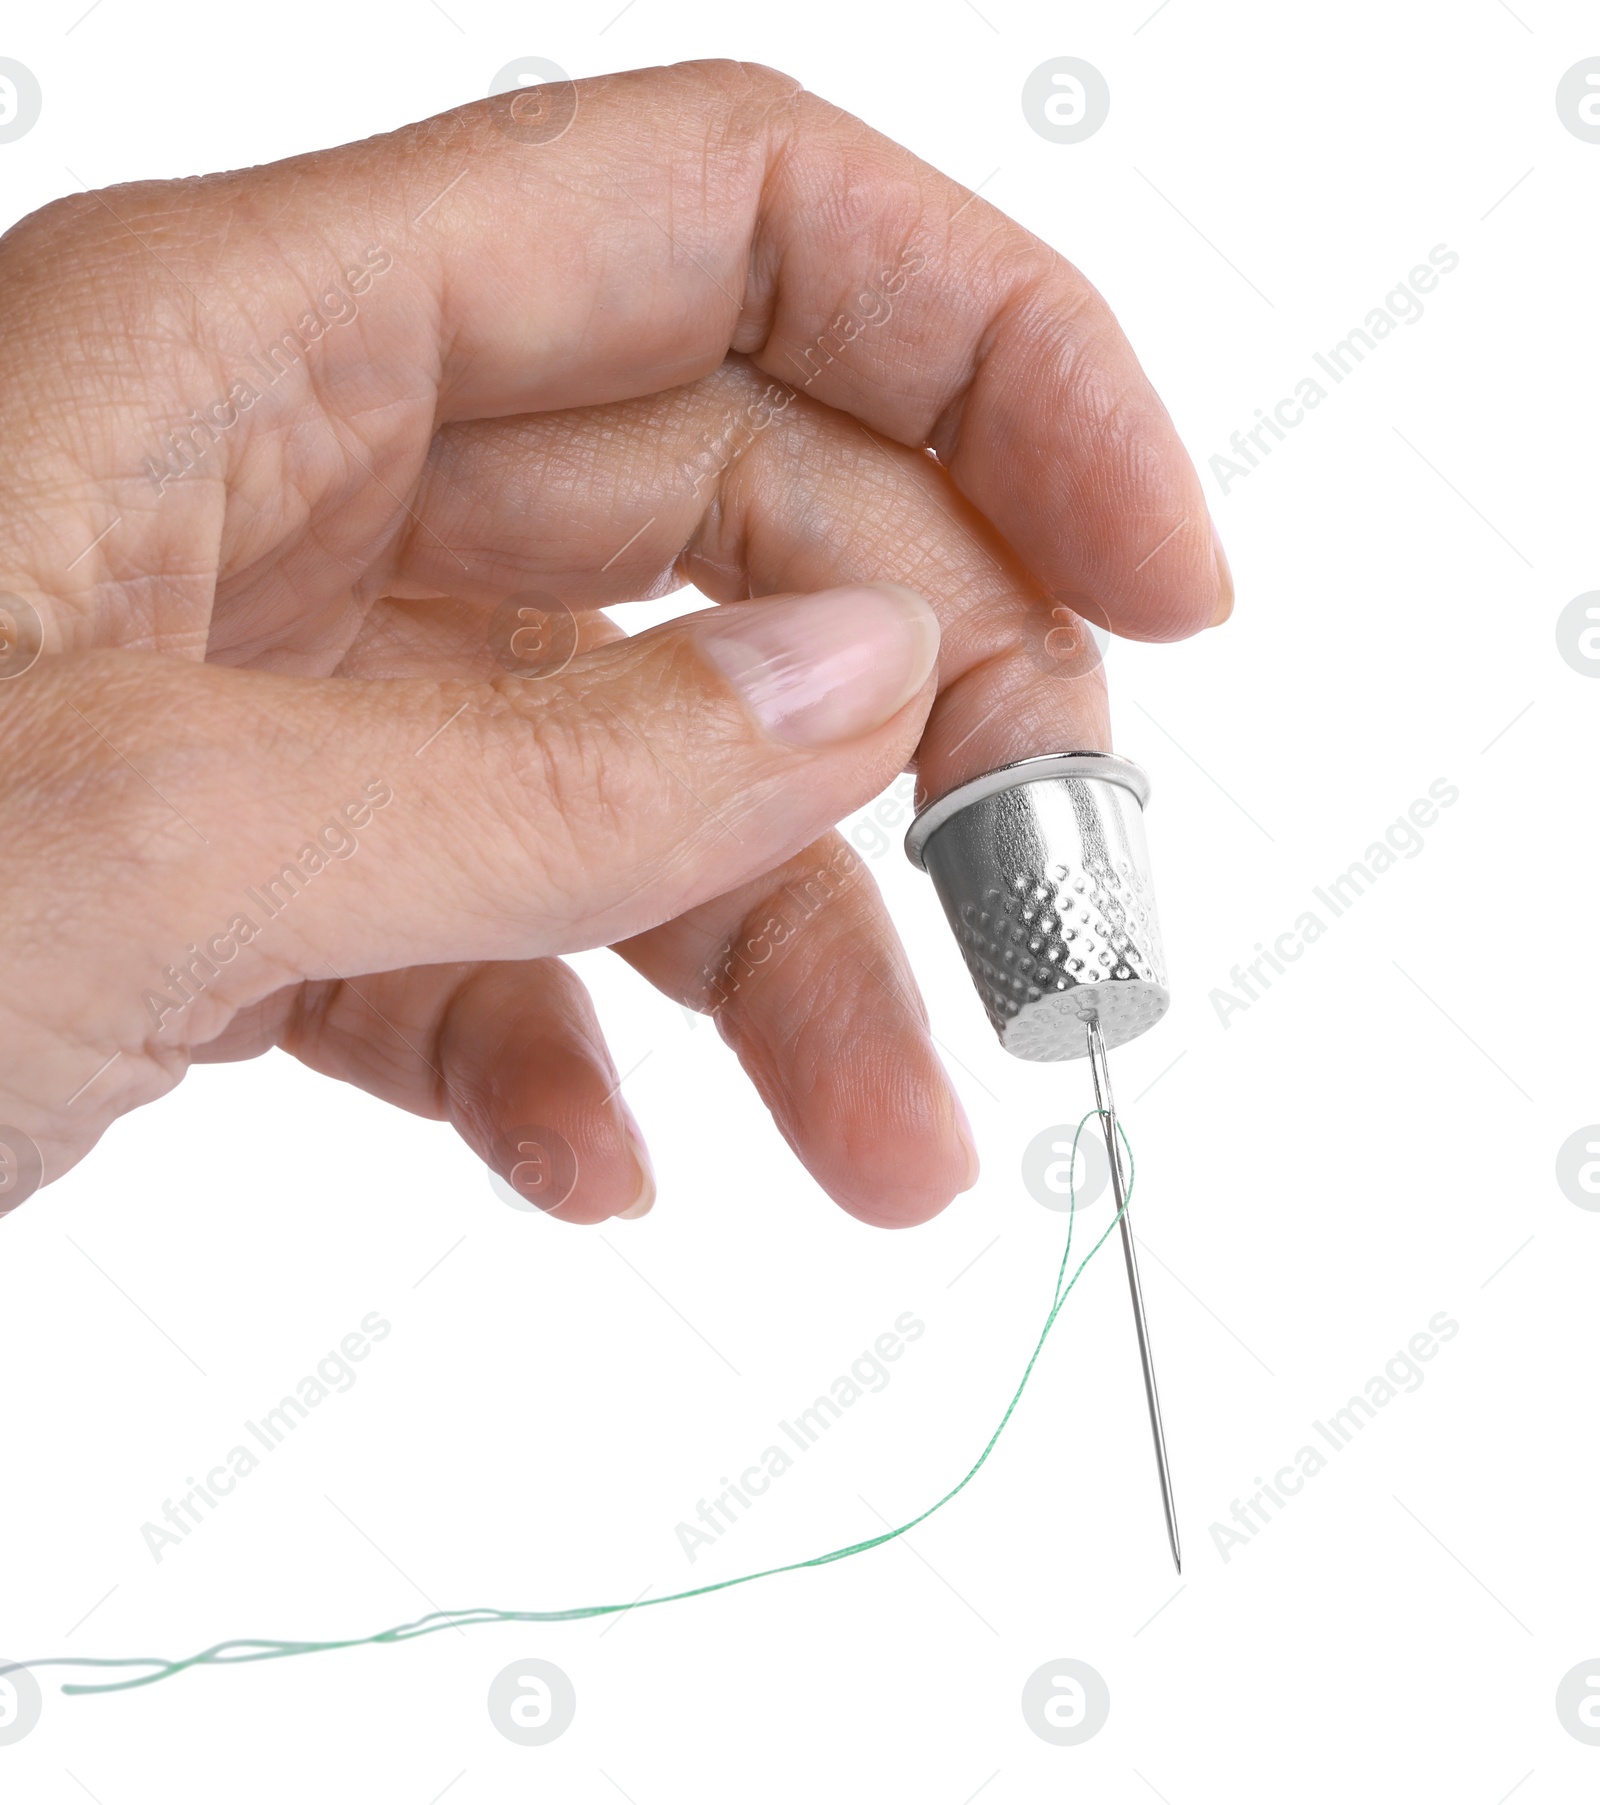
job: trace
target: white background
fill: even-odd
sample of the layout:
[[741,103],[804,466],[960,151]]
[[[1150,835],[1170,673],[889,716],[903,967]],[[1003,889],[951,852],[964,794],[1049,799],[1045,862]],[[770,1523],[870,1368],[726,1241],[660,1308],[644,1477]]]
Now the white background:
[[[362,136],[476,97],[513,57],[543,55],[576,75],[722,53],[777,64],[974,187],[1076,260],[1116,307],[1202,469],[1440,243],[1461,262],[1403,327],[1229,495],[1205,476],[1239,587],[1233,624],[1178,647],[1112,647],[1117,744],[1153,773],[1149,821],[1176,998],[1167,1021],[1113,1061],[1141,1171],[1138,1216],[1188,1562],[1181,1585],[1166,1557],[1125,1288],[1113,1246],[1090,1267],[990,1468],[905,1547],[618,1621],[476,1629],[403,1646],[195,1675],[115,1698],[63,1699],[48,1673],[39,1728],[0,1755],[3,1796],[36,1804],[208,1799],[682,1801],[721,1798],[965,1801],[1442,1798],[1470,1805],[1594,1798],[1600,1757],[1557,1723],[1556,1682],[1600,1650],[1593,1403],[1599,1222],[1556,1187],[1557,1147],[1600,1113],[1595,1051],[1596,725],[1600,686],[1559,659],[1554,620],[1595,572],[1596,146],[1563,130],[1553,104],[1560,74],[1600,48],[1592,9],[1540,0],[1304,5],[1118,0],[1059,9],[995,0],[787,9],[657,0],[528,9],[481,0],[283,7],[119,0],[10,8],[0,45],[42,81],[42,121],[0,155],[6,221],[73,187],[243,165]],[[1026,1068],[995,1047],[926,882],[893,850],[876,860],[985,1156],[983,1181],[931,1226],[893,1237],[847,1220],[808,1183],[718,1038],[603,954],[580,959],[656,1158],[662,1194],[651,1218],[584,1233],[507,1208],[449,1129],[412,1120],[281,1059],[199,1072],[4,1224],[0,1287],[4,1401],[0,1653],[183,1654],[225,1637],[362,1635],[442,1605],[554,1606],[627,1599],[818,1552],[914,1514],[966,1469],[1000,1414],[1046,1307],[1064,1223],[1022,1190],[1021,1149],[1089,1105],[1085,1068]],[[927,1334],[717,1549],[689,1568],[673,1529],[908,1308]],[[359,1374],[159,1567],[139,1531],[372,1309],[394,1324]],[[1460,1334],[1279,1517],[1225,1563],[1208,1531],[1441,1309]],[[1461,798],[1266,996],[1222,1025],[1208,995],[1441,777]],[[489,1680],[526,1654],[557,1662],[578,1688],[577,1722],[549,1747],[518,1748],[488,1721]],[[1048,144],[1022,118],[1023,79],[1056,55],[1088,58],[1111,84],[1109,123],[1082,145]],[[1026,1676],[1061,1655],[1093,1664],[1112,1693],[1106,1729],[1074,1749],[1036,1738],[1018,1704]]]

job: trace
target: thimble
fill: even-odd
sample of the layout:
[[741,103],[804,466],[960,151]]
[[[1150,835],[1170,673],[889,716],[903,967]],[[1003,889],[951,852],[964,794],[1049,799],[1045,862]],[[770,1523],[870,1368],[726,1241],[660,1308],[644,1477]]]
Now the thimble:
[[1150,781],[1141,768],[1126,759],[1095,751],[1029,757],[968,782],[919,811],[904,842],[910,861],[930,874],[987,1013],[1006,1051],[1024,1059],[1050,1062],[1087,1056],[1089,1022],[1098,1021],[1106,1049],[1134,1039],[1162,1018],[1170,1002],[1143,822]]

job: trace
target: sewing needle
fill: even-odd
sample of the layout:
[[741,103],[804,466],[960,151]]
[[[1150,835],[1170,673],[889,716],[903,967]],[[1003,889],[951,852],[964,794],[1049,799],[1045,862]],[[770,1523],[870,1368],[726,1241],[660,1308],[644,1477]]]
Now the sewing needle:
[[1181,1551],[1169,1467],[1132,1228],[1128,1211],[1119,1144],[1119,1135],[1107,1058],[1097,1015],[1088,1019],[1088,1043],[1097,1110],[1103,1127],[1136,1326],[1138,1343],[1170,1547],[1177,1570],[1181,1573]]

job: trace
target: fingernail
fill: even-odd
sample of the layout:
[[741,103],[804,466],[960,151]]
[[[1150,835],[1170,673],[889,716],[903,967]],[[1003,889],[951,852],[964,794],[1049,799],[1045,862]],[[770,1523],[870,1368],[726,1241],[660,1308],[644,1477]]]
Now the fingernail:
[[1230,618],[1234,605],[1234,586],[1230,568],[1214,519],[1211,523],[1211,532],[1218,585],[1218,596],[1215,610],[1210,625],[1214,627],[1222,624]]
[[920,594],[896,584],[886,583],[830,590],[791,599],[736,604],[719,609],[698,640],[708,657],[736,687],[763,728],[775,738],[795,746],[820,746],[858,738],[883,726],[922,689],[936,661],[939,644],[938,618]]
[[617,1213],[618,1219],[631,1220],[640,1218],[649,1213],[656,1199],[656,1184],[651,1161],[637,1122],[627,1104],[622,1103],[622,1112],[627,1129],[630,1146],[640,1172],[640,1186],[637,1196],[628,1208]]

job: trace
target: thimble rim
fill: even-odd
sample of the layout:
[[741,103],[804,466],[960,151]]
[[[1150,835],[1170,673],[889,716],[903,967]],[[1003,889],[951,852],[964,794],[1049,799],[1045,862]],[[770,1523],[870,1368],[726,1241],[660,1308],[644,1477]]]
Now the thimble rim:
[[903,842],[907,857],[915,867],[925,870],[924,853],[928,841],[937,830],[966,807],[1021,784],[1064,778],[1094,779],[1115,784],[1132,792],[1142,810],[1149,800],[1151,786],[1146,772],[1131,760],[1105,752],[1081,751],[1039,755],[1012,762],[964,783],[916,813]]

